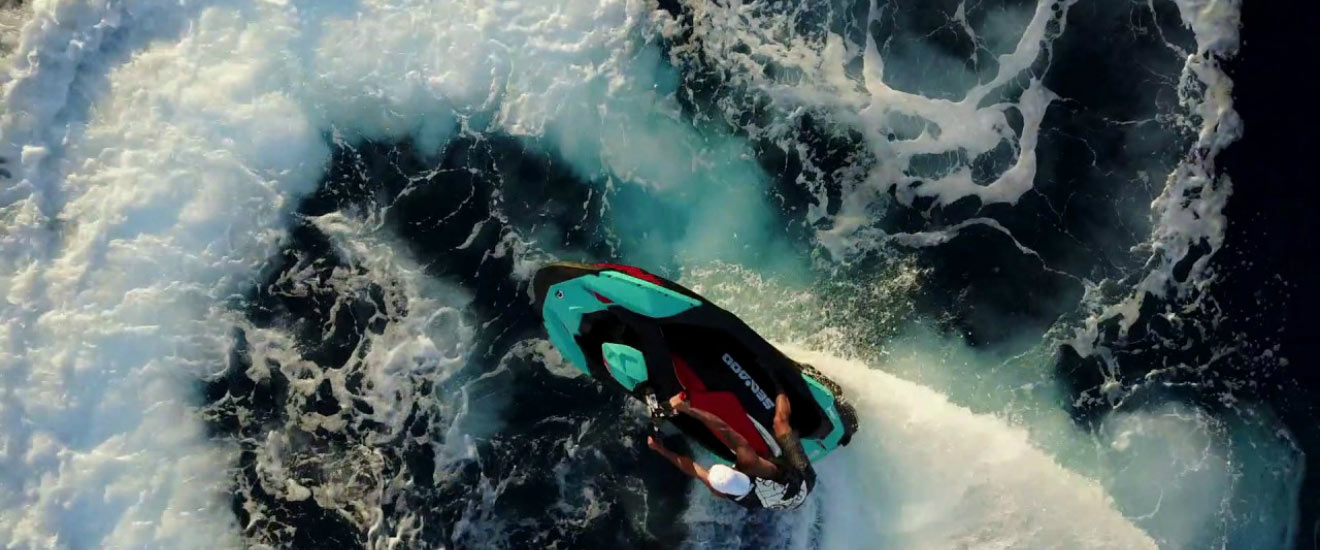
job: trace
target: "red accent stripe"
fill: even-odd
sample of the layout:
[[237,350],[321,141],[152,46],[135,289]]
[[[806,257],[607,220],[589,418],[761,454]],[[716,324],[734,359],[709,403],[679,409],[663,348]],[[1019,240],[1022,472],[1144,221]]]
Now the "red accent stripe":
[[683,359],[675,355],[671,357],[673,363],[676,376],[680,383],[689,393],[694,392],[704,392],[706,389],[704,384],[687,363]]
[[676,376],[685,389],[693,407],[706,411],[720,418],[736,432],[743,436],[760,456],[770,457],[770,449],[735,395],[731,392],[719,391],[706,391],[705,385],[687,363],[677,356],[673,356],[672,360],[674,365]]
[[598,293],[592,292],[592,293],[601,303],[610,304],[614,302],[606,297]]
[[633,277],[663,286],[662,280],[655,276],[639,268],[625,265],[602,263],[597,263],[595,267],[617,271]]

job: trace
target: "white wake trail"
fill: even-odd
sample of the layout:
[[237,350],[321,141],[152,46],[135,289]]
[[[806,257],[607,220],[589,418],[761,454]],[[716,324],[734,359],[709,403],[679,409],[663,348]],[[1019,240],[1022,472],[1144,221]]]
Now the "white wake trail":
[[1032,444],[1027,431],[992,415],[978,414],[953,403],[935,391],[860,363],[788,346],[785,351],[798,360],[812,364],[841,384],[849,401],[856,407],[862,426],[851,444],[820,463],[824,548],[855,548],[858,541],[874,541],[874,547],[918,549],[969,548],[1101,549],[1157,548],[1155,541],[1124,517],[1099,483],[1068,470]]

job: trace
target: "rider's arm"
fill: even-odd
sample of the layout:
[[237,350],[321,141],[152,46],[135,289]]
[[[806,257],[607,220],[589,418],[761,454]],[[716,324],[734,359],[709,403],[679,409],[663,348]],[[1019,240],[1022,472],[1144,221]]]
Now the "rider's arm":
[[807,471],[811,469],[810,463],[802,446],[799,436],[790,423],[791,411],[791,405],[787,396],[783,393],[778,393],[776,400],[776,414],[774,420],[775,437],[782,449],[781,455],[790,466],[796,469]]
[[777,473],[774,465],[761,457],[744,437],[733,429],[718,416],[692,406],[685,401],[676,410],[698,419],[709,429],[717,435],[735,453],[736,467],[748,473],[762,477],[774,477]]
[[704,425],[718,436],[727,445],[736,453],[738,462],[741,463],[745,460],[755,460],[758,455],[745,438],[733,429],[719,417],[706,411],[691,406],[686,404],[677,410],[701,421]]
[[708,480],[709,473],[707,469],[694,461],[691,457],[673,452],[661,445],[655,445],[651,448],[665,458],[681,471],[687,475],[697,479],[703,483],[711,492],[720,497],[724,497],[724,495],[715,490],[710,484]]

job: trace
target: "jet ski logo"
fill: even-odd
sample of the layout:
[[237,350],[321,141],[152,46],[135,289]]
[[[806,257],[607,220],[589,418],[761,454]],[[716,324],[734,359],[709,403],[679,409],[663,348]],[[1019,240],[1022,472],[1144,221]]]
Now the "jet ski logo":
[[750,376],[736,360],[727,353],[722,356],[723,360],[755,395],[767,411],[773,409],[774,404],[762,389]]

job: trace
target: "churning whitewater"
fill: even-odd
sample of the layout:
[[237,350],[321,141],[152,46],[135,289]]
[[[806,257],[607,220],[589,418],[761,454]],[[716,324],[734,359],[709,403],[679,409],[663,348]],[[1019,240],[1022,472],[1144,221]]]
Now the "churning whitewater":
[[[1251,377],[1288,363],[1268,341],[1210,342],[1224,316],[1213,297],[1234,185],[1215,159],[1244,134],[1226,65],[1239,50],[1239,0],[921,0],[854,0],[797,3],[767,0],[39,0],[0,7],[0,540],[5,548],[211,548],[1289,548],[1295,543],[1305,454]],[[552,260],[620,262],[645,267],[699,291],[791,354],[837,380],[861,417],[856,440],[817,464],[821,484],[804,507],[788,514],[747,513],[692,484],[645,448],[646,409],[578,374],[547,341],[529,289],[534,270]]]

